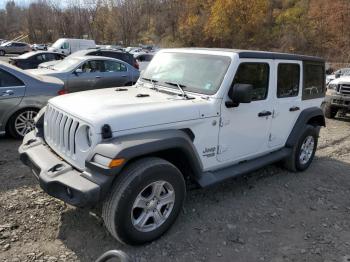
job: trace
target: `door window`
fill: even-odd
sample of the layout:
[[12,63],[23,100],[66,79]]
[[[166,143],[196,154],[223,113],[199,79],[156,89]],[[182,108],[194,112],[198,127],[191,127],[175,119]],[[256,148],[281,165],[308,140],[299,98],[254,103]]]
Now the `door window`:
[[64,45],[61,46],[61,49],[69,49],[69,43],[66,42],[62,44]]
[[269,77],[269,65],[266,63],[252,63],[241,63],[238,68],[234,79],[233,84],[250,84],[253,86],[252,97],[252,101],[262,100],[266,99],[268,93]]
[[11,74],[0,69],[0,87],[7,87],[20,86],[24,86],[24,83],[20,80]]
[[125,65],[124,64],[112,61],[105,61],[105,72],[123,72],[127,71],[127,69]]
[[103,61],[99,60],[92,60],[84,63],[81,67],[82,71],[85,73],[102,72],[104,72],[104,65]]
[[297,64],[292,64],[282,63],[278,65],[277,90],[277,97],[280,98],[293,97],[298,96],[299,91],[300,73],[300,66]]
[[39,62],[41,62],[45,61],[45,58],[43,54],[39,55],[37,55],[36,58]]

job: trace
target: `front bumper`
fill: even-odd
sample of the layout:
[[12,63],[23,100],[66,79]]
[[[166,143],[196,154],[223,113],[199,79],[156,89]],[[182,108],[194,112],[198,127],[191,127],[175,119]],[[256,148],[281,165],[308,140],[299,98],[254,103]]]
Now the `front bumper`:
[[339,107],[346,108],[350,109],[350,96],[348,96],[337,94],[331,94],[333,95],[328,95],[325,97],[325,101],[333,106]]
[[[46,144],[42,137],[36,136],[33,131],[26,135],[19,149],[20,157],[21,161],[31,169],[36,178],[37,178],[42,189],[50,195],[70,204],[79,207],[92,206],[101,200],[105,187],[108,187],[111,183],[111,178],[106,176],[102,179],[97,175],[85,171],[81,172],[75,169],[70,165],[54,153]],[[97,180],[94,176],[98,176]]]

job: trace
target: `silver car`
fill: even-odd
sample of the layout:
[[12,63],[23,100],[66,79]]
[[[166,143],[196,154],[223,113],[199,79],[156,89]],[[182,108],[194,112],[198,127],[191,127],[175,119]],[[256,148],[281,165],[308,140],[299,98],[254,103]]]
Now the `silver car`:
[[49,68],[43,69],[26,70],[29,72],[36,75],[44,75],[57,77],[65,82],[65,90],[70,93],[73,92],[89,90],[103,88],[125,86],[131,85],[137,81],[140,73],[137,69],[125,62],[117,59],[97,56],[84,56],[80,57],[69,57]]
[[12,136],[19,139],[34,128],[34,118],[42,107],[44,107],[49,99],[62,93],[64,85],[62,81],[56,78],[50,77],[38,77],[30,74],[7,63],[0,62],[0,133],[8,132]]
[[31,51],[31,49],[30,45],[22,42],[6,42],[0,45],[0,56],[4,56],[6,54],[22,54]]

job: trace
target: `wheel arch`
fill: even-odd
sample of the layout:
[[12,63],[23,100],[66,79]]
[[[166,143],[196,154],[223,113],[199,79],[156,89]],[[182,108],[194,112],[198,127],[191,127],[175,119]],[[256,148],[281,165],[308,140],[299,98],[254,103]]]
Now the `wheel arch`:
[[[99,168],[91,161],[96,153],[112,159],[123,158],[126,160],[122,166],[108,170],[107,172],[114,174],[118,174],[127,166],[140,158],[152,156],[158,157],[167,160],[178,168],[185,177],[189,176],[191,179],[196,180],[201,176],[203,168],[200,158],[193,144],[194,137],[190,136],[188,130],[162,130],[124,136],[111,139],[97,145],[88,158],[91,160],[86,162],[86,166],[90,169],[94,169]],[[103,170],[96,170],[97,172],[101,172]]]
[[322,109],[318,107],[312,107],[306,109],[301,112],[287,140],[286,145],[288,147],[292,147],[296,144],[301,133],[306,125],[311,125],[315,127],[316,128],[325,127],[326,125],[325,118]]

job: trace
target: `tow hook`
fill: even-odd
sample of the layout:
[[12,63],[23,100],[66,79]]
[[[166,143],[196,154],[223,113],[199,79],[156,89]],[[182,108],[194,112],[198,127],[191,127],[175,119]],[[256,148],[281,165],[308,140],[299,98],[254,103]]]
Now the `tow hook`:
[[33,143],[37,141],[37,139],[30,139],[23,145],[28,146]]
[[48,170],[49,172],[53,173],[63,170],[64,166],[63,164],[57,164],[55,165]]

